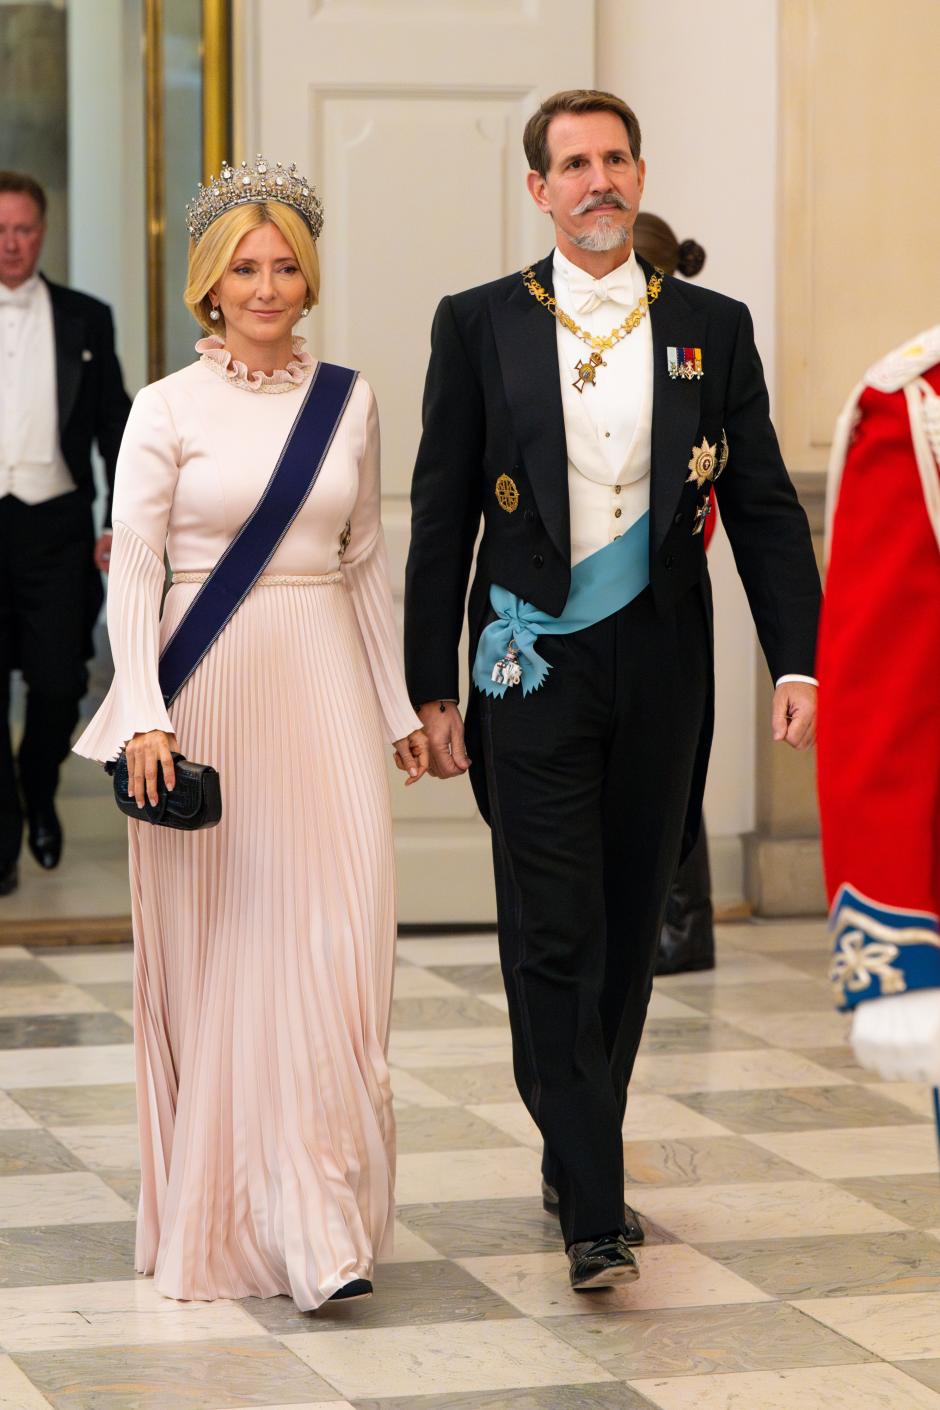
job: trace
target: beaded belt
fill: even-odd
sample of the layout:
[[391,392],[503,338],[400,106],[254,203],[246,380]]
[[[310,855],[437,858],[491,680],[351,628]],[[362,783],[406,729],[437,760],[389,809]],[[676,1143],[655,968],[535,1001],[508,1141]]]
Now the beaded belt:
[[[327,585],[342,582],[344,577],[340,571],[316,575],[286,574],[262,574],[256,581],[254,586],[282,586],[297,587]],[[197,584],[205,582],[210,575],[208,571],[181,571],[173,574],[171,585],[182,584]]]

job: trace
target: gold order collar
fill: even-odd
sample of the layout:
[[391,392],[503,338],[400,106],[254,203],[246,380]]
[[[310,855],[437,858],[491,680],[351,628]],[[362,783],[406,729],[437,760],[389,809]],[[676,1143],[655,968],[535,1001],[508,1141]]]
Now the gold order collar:
[[556,300],[537,280],[532,267],[528,266],[521,271],[525,286],[529,293],[567,329],[596,352],[611,349],[638,327],[646,315],[650,306],[659,297],[664,271],[656,267],[647,284],[646,291],[624,321],[605,335],[592,334],[581,328],[569,314],[559,307]]

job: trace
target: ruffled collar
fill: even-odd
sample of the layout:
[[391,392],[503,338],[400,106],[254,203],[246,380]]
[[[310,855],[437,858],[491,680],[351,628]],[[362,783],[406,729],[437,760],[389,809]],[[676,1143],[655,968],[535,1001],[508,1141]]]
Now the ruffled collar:
[[226,347],[222,339],[214,334],[198,340],[195,346],[201,362],[230,384],[253,392],[272,393],[288,392],[302,385],[307,379],[316,361],[305,349],[305,339],[298,337],[292,339],[293,357],[284,369],[275,369],[270,375],[260,371],[249,372],[245,363],[235,360]]

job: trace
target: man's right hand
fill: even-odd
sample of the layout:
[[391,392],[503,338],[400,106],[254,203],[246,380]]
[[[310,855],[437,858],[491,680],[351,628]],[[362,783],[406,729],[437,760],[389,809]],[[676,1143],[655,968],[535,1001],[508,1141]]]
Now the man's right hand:
[[429,770],[432,776],[444,779],[458,777],[467,772],[471,762],[466,754],[463,722],[458,706],[452,702],[431,701],[423,705],[417,710],[430,744],[430,761]]

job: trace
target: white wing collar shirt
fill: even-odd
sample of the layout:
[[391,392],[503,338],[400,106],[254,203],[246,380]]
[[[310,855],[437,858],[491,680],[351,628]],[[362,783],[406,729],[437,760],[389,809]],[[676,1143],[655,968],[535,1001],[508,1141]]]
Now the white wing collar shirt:
[[[558,321],[557,342],[568,460],[572,566],[613,541],[649,509],[653,376],[652,329],[647,315],[637,328],[615,347],[603,353],[605,365],[598,368],[596,381],[579,392],[573,384],[578,380],[577,363],[590,357],[591,349]],[[646,291],[646,278],[632,250],[626,261],[599,281],[555,250],[553,261],[553,284],[558,305],[588,333],[607,334],[624,320]]]
[[26,504],[37,504],[74,490],[75,485],[62,456],[59,441],[54,325],[49,290],[37,274],[13,290],[0,283],[0,496],[13,495]]

